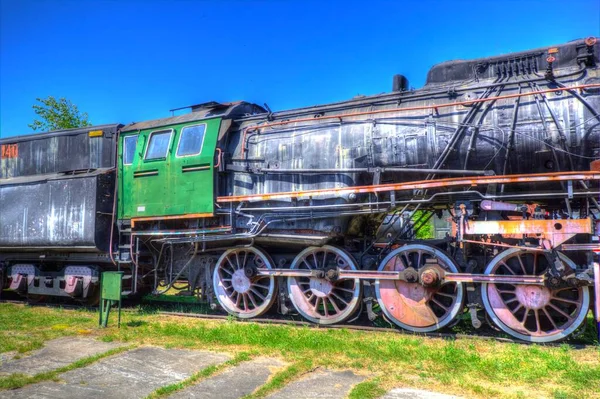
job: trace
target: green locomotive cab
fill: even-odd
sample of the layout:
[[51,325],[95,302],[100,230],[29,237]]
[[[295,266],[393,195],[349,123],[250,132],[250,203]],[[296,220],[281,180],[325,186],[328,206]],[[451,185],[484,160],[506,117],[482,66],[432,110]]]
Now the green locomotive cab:
[[184,115],[128,125],[121,129],[119,141],[118,214],[119,220],[144,221],[166,219],[183,219],[211,217],[214,213],[216,148],[218,139],[226,134],[232,119],[253,110],[257,106],[243,102],[227,104],[212,102],[191,107],[193,112]]
[[147,129],[124,132],[119,140],[120,170],[120,218],[139,219],[183,215],[212,216],[214,208],[213,194],[214,190],[213,168],[217,136],[221,122],[220,117],[198,121],[153,127]]

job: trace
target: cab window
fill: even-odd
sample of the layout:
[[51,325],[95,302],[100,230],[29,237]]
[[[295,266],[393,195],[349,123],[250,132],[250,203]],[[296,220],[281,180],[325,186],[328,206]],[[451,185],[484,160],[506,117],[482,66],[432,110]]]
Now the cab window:
[[133,158],[134,158],[138,135],[134,135],[132,136],[128,136],[124,138],[123,161],[123,165],[131,165],[133,162]]
[[197,155],[201,153],[206,128],[206,124],[200,124],[202,125],[188,126],[183,128],[181,133],[176,156],[180,157]]
[[162,159],[166,158],[169,147],[171,140],[172,134],[172,130],[165,131],[160,131],[151,133],[144,160],[151,160]]

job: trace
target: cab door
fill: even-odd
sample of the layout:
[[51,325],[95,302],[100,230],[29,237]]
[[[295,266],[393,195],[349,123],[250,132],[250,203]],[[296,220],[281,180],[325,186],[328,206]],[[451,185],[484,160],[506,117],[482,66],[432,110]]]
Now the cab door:
[[172,203],[169,210],[171,214],[180,214],[193,215],[199,217],[212,216],[214,209],[214,157],[217,138],[220,126],[221,119],[213,119],[190,123],[180,127],[177,134],[177,144],[170,164],[171,174],[174,178],[176,188],[172,198]]
[[175,189],[175,183],[170,175],[172,155],[177,130],[173,127],[164,127],[141,132],[138,140],[136,154],[134,158],[131,190],[132,210],[132,217],[139,218],[163,216],[169,214],[169,207],[173,200],[173,193]]

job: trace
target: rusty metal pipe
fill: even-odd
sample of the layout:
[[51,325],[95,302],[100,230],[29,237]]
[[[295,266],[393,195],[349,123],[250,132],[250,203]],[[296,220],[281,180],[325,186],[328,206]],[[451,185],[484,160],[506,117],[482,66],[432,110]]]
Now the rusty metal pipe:
[[[444,196],[464,194],[469,195],[475,195],[483,199],[508,199],[531,198],[536,198],[557,197],[556,193],[527,194],[501,195],[486,195],[476,191],[455,191],[453,192],[441,192],[433,194],[428,199],[401,201],[395,201],[395,203],[400,205],[409,204],[424,204],[431,203],[433,199],[439,196]],[[339,204],[319,205],[307,206],[303,205],[297,206],[265,207],[244,207],[238,209],[249,212],[254,211],[300,211],[339,208],[353,208],[377,205],[382,206],[387,205],[391,205],[391,201],[380,201],[378,202],[370,202],[347,204]],[[573,193],[573,197],[600,195],[600,191],[595,191],[591,192],[577,192]]]
[[316,174],[323,173],[357,173],[361,172],[374,173],[378,171],[383,172],[419,173],[453,174],[458,175],[480,175],[478,176],[490,175],[491,171],[477,170],[444,169],[407,168],[386,167],[380,168],[350,168],[328,169],[261,169],[258,173],[272,174],[287,173],[296,173],[300,174],[304,173],[308,174],[312,173]]
[[526,174],[491,176],[476,176],[430,180],[415,181],[400,183],[325,189],[290,192],[282,192],[267,194],[258,194],[218,197],[216,201],[222,203],[248,201],[261,201],[302,197],[312,197],[312,196],[357,194],[421,189],[446,188],[460,186],[473,186],[491,184],[499,184],[549,182],[557,182],[585,180],[600,180],[600,172],[588,171],[573,172]]

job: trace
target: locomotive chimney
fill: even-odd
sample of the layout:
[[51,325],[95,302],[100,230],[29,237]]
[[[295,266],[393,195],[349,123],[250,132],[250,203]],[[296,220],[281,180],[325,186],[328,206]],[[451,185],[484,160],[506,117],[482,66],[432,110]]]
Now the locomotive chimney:
[[408,84],[409,84],[408,80],[405,76],[400,74],[397,74],[393,76],[393,84],[392,91],[395,92],[399,92],[408,90]]

